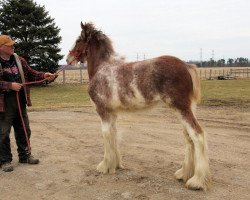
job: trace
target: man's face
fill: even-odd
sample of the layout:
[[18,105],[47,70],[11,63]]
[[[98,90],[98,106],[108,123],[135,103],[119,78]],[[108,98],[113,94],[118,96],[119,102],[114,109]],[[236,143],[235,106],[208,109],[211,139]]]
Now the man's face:
[[14,46],[13,45],[9,46],[5,45],[1,45],[3,46],[0,46],[0,53],[2,53],[8,55],[13,55],[14,51]]

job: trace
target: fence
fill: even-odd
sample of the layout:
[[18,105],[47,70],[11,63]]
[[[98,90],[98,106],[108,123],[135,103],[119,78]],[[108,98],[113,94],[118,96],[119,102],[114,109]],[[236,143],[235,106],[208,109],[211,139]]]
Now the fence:
[[57,79],[54,81],[57,83],[63,83],[61,84],[70,83],[80,83],[82,84],[88,82],[88,74],[86,69],[75,69],[73,70],[64,70],[60,73],[58,75]]
[[202,80],[206,80],[221,79],[236,79],[249,78],[250,76],[250,68],[198,68],[201,81]]
[[[219,76],[225,77],[225,79],[236,78],[250,78],[250,68],[198,68],[199,73],[201,81],[202,80],[209,80],[218,79]],[[59,75],[55,82],[60,83],[79,83],[83,84],[88,82],[88,74],[86,69],[76,69],[72,70],[63,70]]]

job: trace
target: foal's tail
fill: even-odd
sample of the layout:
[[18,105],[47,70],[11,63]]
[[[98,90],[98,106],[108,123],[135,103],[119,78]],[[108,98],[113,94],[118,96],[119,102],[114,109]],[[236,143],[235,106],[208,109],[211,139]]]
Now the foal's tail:
[[197,103],[199,103],[201,99],[201,89],[200,80],[197,68],[197,66],[193,64],[189,64],[188,63],[187,68],[191,76],[193,84],[193,90],[192,99]]

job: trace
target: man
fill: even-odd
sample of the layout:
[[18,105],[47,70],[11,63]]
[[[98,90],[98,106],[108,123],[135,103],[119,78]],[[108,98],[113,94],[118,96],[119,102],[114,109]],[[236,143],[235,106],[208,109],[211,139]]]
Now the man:
[[47,73],[39,72],[29,67],[27,63],[23,58],[18,56],[14,52],[14,42],[9,36],[5,35],[0,35],[0,161],[1,167],[4,172],[8,172],[13,171],[13,167],[11,163],[12,159],[11,149],[10,144],[10,137],[9,137],[11,128],[13,125],[19,160],[20,163],[37,164],[39,163],[39,159],[34,158],[31,154],[29,146],[29,140],[27,141],[24,129],[19,112],[16,93],[18,92],[20,101],[20,105],[23,119],[28,137],[30,138],[31,133],[28,116],[27,114],[26,105],[30,106],[31,104],[28,86],[23,85],[22,83],[30,81],[36,81],[45,79],[49,81],[53,80],[55,77],[55,75],[48,72]]

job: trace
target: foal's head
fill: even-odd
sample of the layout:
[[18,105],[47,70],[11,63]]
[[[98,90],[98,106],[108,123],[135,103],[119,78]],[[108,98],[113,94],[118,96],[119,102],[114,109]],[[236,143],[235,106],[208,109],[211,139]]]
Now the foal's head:
[[80,35],[75,42],[67,57],[67,63],[71,65],[74,65],[79,62],[85,62],[87,58],[91,54],[97,59],[105,60],[106,59],[114,52],[111,42],[108,37],[99,30],[96,30],[93,24],[91,23],[87,23],[83,24],[81,21],[81,26],[82,30]]
[[81,21],[81,26],[82,30],[80,35],[75,42],[71,50],[70,50],[66,60],[68,64],[74,65],[79,62],[83,62],[82,63],[86,61],[86,59],[88,52],[88,46],[90,42],[91,37],[91,33],[94,29],[94,28],[93,24],[89,23],[85,23],[84,25]]

